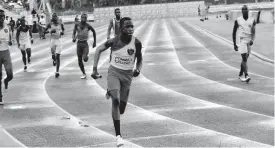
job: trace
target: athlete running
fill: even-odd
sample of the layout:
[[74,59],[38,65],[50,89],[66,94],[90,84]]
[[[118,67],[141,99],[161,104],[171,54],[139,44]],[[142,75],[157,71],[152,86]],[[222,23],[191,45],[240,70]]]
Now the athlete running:
[[[87,14],[85,13],[84,12],[81,16],[81,22],[75,24],[72,37],[73,39],[72,41],[75,43],[77,39],[77,50],[78,62],[80,69],[82,72],[81,80],[82,79],[86,79],[86,74],[83,62],[84,59],[84,62],[87,62],[89,58],[88,56],[89,52],[89,47],[88,43],[89,35],[89,31],[92,31],[93,33],[94,42],[93,43],[93,48],[96,47],[96,33],[93,27],[87,23]],[[76,34],[77,32],[77,36]]]
[[60,75],[59,73],[60,61],[60,57],[62,49],[62,44],[60,39],[63,34],[64,36],[64,25],[60,22],[58,21],[58,17],[56,13],[53,13],[51,22],[47,25],[46,32],[49,28],[50,29],[50,33],[51,39],[50,38],[51,45],[51,49],[53,64],[53,66],[56,66],[56,71],[55,76],[57,79]]
[[22,55],[22,59],[24,64],[24,70],[26,73],[27,69],[27,66],[26,53],[27,55],[28,62],[30,65],[31,61],[31,44],[33,44],[33,41],[31,27],[27,25],[26,24],[25,17],[22,17],[20,21],[20,25],[21,24],[17,30],[16,34],[16,38],[18,46],[18,47],[21,51]]
[[[130,90],[131,83],[132,81],[132,77],[137,77],[140,73],[142,65],[142,52],[141,54],[142,45],[140,41],[135,37],[133,35],[134,31],[134,27],[131,18],[125,17],[120,20],[120,31],[119,35],[113,38],[108,40],[103,44],[98,47],[95,53],[94,61],[93,72],[91,76],[95,79],[102,77],[100,76],[97,70],[97,67],[101,52],[105,51],[109,48],[111,48],[111,54],[110,65],[108,71],[107,84],[108,90],[107,88],[106,99],[112,98],[112,115],[115,131],[117,138],[117,146],[123,145],[123,140],[121,136],[120,127],[120,114],[124,114],[127,103]],[[136,65],[134,64],[137,59]],[[132,69],[136,66],[135,70]]]
[[120,11],[119,7],[118,9],[117,7],[114,12],[115,12],[115,18],[111,19],[109,25],[107,33],[107,39],[110,39],[111,30],[113,27],[114,32],[114,36],[117,36],[118,35],[120,31],[119,28],[119,24],[121,23],[119,23],[121,18]]
[[11,33],[8,25],[4,23],[5,19],[5,11],[0,9],[0,79],[0,105],[3,105],[4,103],[2,93],[2,66],[3,64],[7,75],[7,77],[8,78],[4,79],[4,83],[5,89],[8,89],[8,84],[13,78],[13,71],[11,58],[9,50],[9,46],[13,45],[12,44],[11,37]]

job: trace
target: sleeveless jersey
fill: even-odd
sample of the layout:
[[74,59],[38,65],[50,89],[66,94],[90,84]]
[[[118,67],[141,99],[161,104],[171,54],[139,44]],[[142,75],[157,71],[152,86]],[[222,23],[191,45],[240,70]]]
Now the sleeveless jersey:
[[250,17],[246,20],[241,16],[242,17],[237,18],[237,21],[239,25],[239,37],[241,37],[250,38],[252,33],[252,31],[251,30],[254,22],[254,18]]
[[0,51],[8,50],[9,48],[9,34],[10,34],[8,25],[4,23],[4,25],[3,29],[0,30]]
[[134,68],[135,62],[135,57],[136,49],[135,42],[135,38],[133,35],[132,38],[129,44],[123,47],[122,48],[115,51],[112,51],[111,55],[111,59],[110,64],[115,67],[120,69],[127,70],[132,70]]
[[20,31],[19,39],[19,43],[21,44],[25,44],[30,43],[30,39],[29,30],[30,30],[29,26],[26,26],[25,30],[24,28],[23,30],[22,26],[20,26],[17,31]]
[[51,31],[54,30],[56,30],[56,32],[51,34],[51,39],[60,39],[61,35],[60,35],[62,31],[62,28],[60,23],[59,22],[56,26],[54,23],[51,23]]
[[78,28],[76,28],[77,32],[77,39],[80,41],[88,41],[89,39],[89,31],[94,29],[92,27],[90,24],[86,23],[84,27],[81,23],[82,22],[78,23],[76,27]]
[[115,18],[111,21],[113,21],[113,24],[114,36],[117,36],[119,33],[120,20],[116,20],[116,18]]

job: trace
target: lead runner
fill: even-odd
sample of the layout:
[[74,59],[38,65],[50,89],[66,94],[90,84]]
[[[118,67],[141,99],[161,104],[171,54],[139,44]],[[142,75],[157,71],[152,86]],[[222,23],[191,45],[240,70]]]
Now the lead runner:
[[[124,114],[127,103],[130,90],[131,83],[132,81],[132,77],[137,77],[140,73],[142,65],[142,51],[141,53],[142,46],[141,42],[137,38],[133,36],[134,31],[134,27],[131,18],[125,17],[120,20],[120,34],[113,38],[108,40],[104,43],[98,47],[95,53],[94,61],[93,72],[91,76],[96,79],[101,77],[97,71],[97,67],[101,52],[106,50],[111,47],[111,56],[110,65],[108,71],[107,83],[108,87],[106,95],[107,99],[112,98],[112,116],[116,135],[117,139],[117,145],[118,147],[124,144],[124,142],[121,136],[120,127],[120,114]],[[136,68],[134,71],[135,63],[136,58],[137,60],[136,64]]]

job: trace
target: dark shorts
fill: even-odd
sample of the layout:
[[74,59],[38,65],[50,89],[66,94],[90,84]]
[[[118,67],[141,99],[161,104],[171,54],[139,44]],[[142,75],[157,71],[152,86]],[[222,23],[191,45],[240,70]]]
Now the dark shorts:
[[1,64],[0,69],[2,74],[2,65],[4,65],[5,69],[8,70],[12,69],[12,63],[10,55],[10,51],[8,50],[4,50],[6,51],[0,51],[0,66]]
[[77,44],[77,55],[80,56],[84,57],[84,58],[88,56],[89,52],[89,46],[87,41],[78,41]]
[[117,90],[120,92],[120,101],[128,102],[128,97],[131,84],[132,80],[133,71],[131,70],[122,70],[115,67],[111,65],[110,65],[108,70],[107,83],[107,87],[108,91]]

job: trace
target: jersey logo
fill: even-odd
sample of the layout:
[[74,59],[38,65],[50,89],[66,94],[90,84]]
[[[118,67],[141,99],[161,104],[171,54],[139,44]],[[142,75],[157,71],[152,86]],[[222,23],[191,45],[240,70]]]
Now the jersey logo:
[[8,33],[8,29],[4,29],[4,32],[7,33]]
[[134,49],[128,49],[127,51],[129,55],[132,55],[134,53]]

